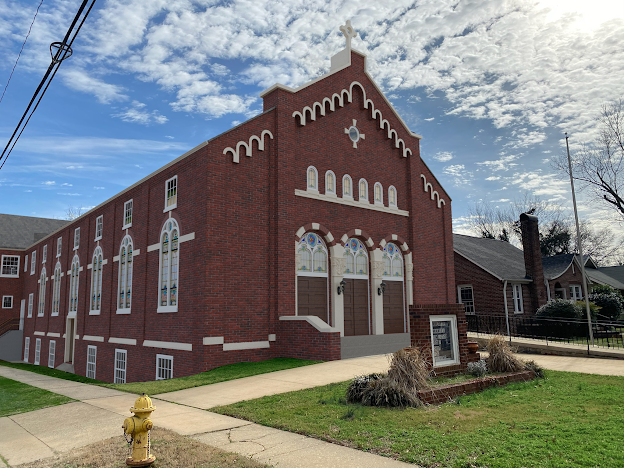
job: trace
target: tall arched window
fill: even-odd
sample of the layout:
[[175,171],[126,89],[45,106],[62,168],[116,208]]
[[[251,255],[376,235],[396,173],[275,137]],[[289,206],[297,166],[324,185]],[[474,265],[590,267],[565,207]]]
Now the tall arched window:
[[318,317],[328,323],[328,251],[326,246],[321,237],[315,233],[307,232],[302,238],[297,247],[297,253],[300,257],[300,263],[297,269],[297,311],[298,315],[313,315]]
[[360,179],[359,184],[359,200],[368,200],[368,185],[366,180],[364,179]]
[[133,255],[133,245],[131,237],[128,235],[122,239],[119,258],[118,293],[117,313],[130,313],[132,290],[132,277]]
[[92,264],[92,282],[91,287],[90,310],[90,314],[96,315],[100,313],[102,288],[102,267],[103,257],[101,248],[97,247],[94,252]]
[[376,182],[374,186],[374,203],[379,204],[383,204],[383,190],[382,185],[378,182]]
[[343,197],[351,198],[353,197],[352,188],[352,180],[350,176],[348,175],[344,175],[342,180],[343,190]]
[[397,207],[397,194],[396,190],[394,186],[390,186],[388,190],[388,202],[390,207]]
[[174,219],[169,219],[165,224],[161,233],[160,266],[159,288],[160,294],[158,312],[176,312],[178,301],[178,290],[179,286],[178,281],[179,245],[179,229]]
[[384,334],[393,333],[404,333],[406,329],[405,301],[404,284],[403,256],[399,247],[393,243],[387,243],[383,250],[383,259],[384,265],[383,280],[386,285],[383,299]]
[[310,190],[318,191],[318,173],[315,167],[311,166],[307,169],[307,189]]
[[402,254],[399,249],[396,245],[392,243],[387,243],[383,250],[384,270],[383,276],[388,277],[403,278],[403,258]]
[[46,283],[46,270],[43,266],[40,278],[39,299],[38,316],[43,316],[44,314],[45,301]]
[[72,261],[70,277],[69,310],[69,315],[75,315],[77,311],[78,297],[79,275],[80,270],[79,259],[77,255],[75,255]]
[[60,262],[57,262],[55,269],[53,280],[53,292],[52,309],[51,316],[58,316],[59,314],[60,291],[61,281],[61,267]]
[[332,194],[332,195],[336,193],[335,188],[335,174],[330,170],[326,172],[325,179],[325,194]]

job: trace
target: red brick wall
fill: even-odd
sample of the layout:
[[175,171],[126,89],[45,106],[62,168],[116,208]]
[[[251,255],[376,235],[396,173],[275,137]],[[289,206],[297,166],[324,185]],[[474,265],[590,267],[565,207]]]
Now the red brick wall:
[[565,289],[566,294],[565,298],[570,300],[570,292],[569,285],[580,285],[585,296],[585,288],[583,283],[581,271],[575,261],[573,269],[571,264],[567,269],[562,275],[555,279],[549,281],[550,293],[552,299],[555,299],[555,287],[558,282],[560,286]]
[[541,252],[540,247],[538,224],[538,217],[524,213],[520,216],[523,250],[527,274],[534,280],[527,286],[530,291],[530,304],[529,309],[534,311],[547,302],[546,285],[545,287]]
[[340,332],[324,333],[320,332],[306,321],[279,321],[280,326],[276,344],[278,356],[305,359],[329,361],[340,359],[341,353],[340,336]]

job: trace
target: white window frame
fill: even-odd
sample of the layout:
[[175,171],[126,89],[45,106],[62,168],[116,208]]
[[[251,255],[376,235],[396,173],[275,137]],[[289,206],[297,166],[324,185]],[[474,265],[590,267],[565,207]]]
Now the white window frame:
[[[476,311],[474,297],[474,289],[472,284],[462,284],[457,286],[458,302],[464,305],[465,315],[475,315]],[[466,289],[470,287],[472,301],[471,305],[467,303],[462,300],[462,289]],[[472,311],[467,310],[471,306]]]
[[[119,349],[115,349],[114,364],[114,383],[126,383],[127,373],[127,350]],[[123,369],[120,367],[118,365],[121,360],[123,363]],[[118,359],[119,356],[123,356],[122,360]]]
[[[1,259],[0,270],[0,277],[11,278],[19,278],[20,263],[20,259],[19,255],[2,255]],[[14,274],[8,273],[4,274],[5,260],[5,259],[17,258],[16,273]],[[8,268],[12,268],[14,266],[9,264]]]
[[[133,241],[131,236],[127,235],[122,239],[119,251],[118,285],[117,296],[116,294],[117,314],[131,314],[132,298],[132,284],[133,262]],[[122,251],[126,247],[125,262],[123,262],[124,258]],[[128,291],[130,294],[130,302],[128,306]]]
[[[130,199],[124,203],[123,218],[123,223],[122,230],[128,229],[128,228],[132,227],[133,209],[133,199]],[[129,219],[129,222],[126,221]]]
[[[72,316],[77,314],[78,292],[79,282],[80,264],[78,255],[75,255],[72,262],[69,272],[70,279],[69,283],[69,294],[68,303],[69,311],[68,315]],[[72,300],[75,296],[75,305]]]
[[60,299],[61,277],[61,267],[60,262],[57,261],[54,272],[53,279],[53,286],[52,307],[51,316],[58,316],[60,308]]
[[[160,238],[159,261],[159,277],[158,302],[157,313],[163,313],[178,312],[180,281],[180,240],[181,235],[179,227],[177,223],[174,219],[170,218],[165,223],[161,231]],[[174,230],[178,233],[177,267],[176,304],[170,305],[172,277],[173,271],[173,243],[172,234]],[[162,305],[162,301],[163,257],[163,238],[166,233],[169,239],[168,254],[168,260],[167,264],[168,272],[167,279],[168,283],[167,294],[167,305]],[[169,230],[170,223],[172,226]]]
[[[12,295],[4,295],[2,298],[2,309],[12,309],[14,304]],[[5,306],[5,302],[7,298],[10,299],[10,306],[8,307]]]
[[[336,177],[333,171],[329,170],[327,170],[325,176],[325,195],[336,196],[336,188],[337,182]],[[333,189],[328,189],[329,182],[328,184],[328,182],[329,176],[333,177]]]
[[[433,366],[436,367],[445,367],[460,364],[459,346],[459,342],[457,324],[457,317],[454,315],[431,315],[429,318],[430,322],[430,326]],[[436,359],[435,353],[434,330],[433,323],[439,321],[447,321],[451,324],[450,329],[455,339],[452,339],[453,352],[454,360],[446,360],[439,363]]]
[[570,300],[573,301],[579,301],[583,300],[582,288],[581,285],[575,284],[569,284]]
[[53,368],[55,367],[55,361],[56,341],[52,339],[49,343],[48,367]]
[[[156,354],[156,373],[155,380],[165,380],[172,379],[173,377],[173,356],[169,355]],[[169,369],[162,368],[165,372],[169,370],[170,370],[170,377],[168,378],[159,376],[159,369],[160,359],[162,359],[166,361],[170,361],[171,364]]]
[[[379,205],[383,205],[383,187],[381,183],[377,181],[374,185],[373,192],[373,199],[375,204]],[[377,188],[379,188],[380,199],[377,199]]]
[[[167,212],[176,208],[177,208],[178,190],[177,191],[178,186],[177,182],[179,177],[176,175],[169,179],[165,183],[165,206],[163,212]],[[175,182],[175,186],[173,189],[175,193],[170,196],[170,192],[172,188],[169,184]],[[175,201],[173,203],[169,203],[171,198],[175,197]]]
[[47,260],[47,245],[44,245],[43,248],[42,259],[42,263],[45,264]]
[[74,232],[74,244],[73,249],[74,251],[79,249],[80,243],[80,227],[77,227]]
[[512,283],[512,295],[514,307],[514,314],[523,314],[523,299],[522,284],[518,283]]
[[103,227],[103,215],[101,215],[96,218],[96,222],[95,235],[94,241],[97,241],[102,239]]
[[62,237],[59,237],[57,240],[57,249],[56,258],[60,258],[61,257],[62,249]]
[[[318,170],[313,166],[309,166],[306,171],[306,185],[307,191],[317,193],[319,192],[319,185]],[[314,184],[310,184],[310,177],[311,173],[313,174]]]
[[[365,202],[369,202],[368,184],[366,180],[366,179],[363,178],[359,180],[358,185],[358,201]],[[365,196],[363,198],[362,196],[362,192],[361,185],[363,182],[365,186],[365,190],[364,192]]]
[[[342,198],[353,199],[353,188],[354,190],[352,178],[347,174],[345,174],[342,179]],[[345,190],[345,180],[348,180],[349,182],[350,189],[350,193],[346,193]]]
[[45,301],[46,287],[47,279],[46,270],[44,266],[40,275],[39,286],[38,309],[37,317],[43,317],[45,309]]
[[32,318],[33,307],[34,297],[34,293],[30,293],[29,295],[28,310],[27,314],[27,318]]
[[35,365],[39,365],[40,363],[41,340],[41,339],[36,337],[35,352],[33,364]]
[[24,352],[23,361],[28,363],[29,355],[30,337],[25,337],[24,346]]
[[30,275],[31,275],[35,274],[36,266],[36,250],[32,252],[31,257],[31,264]]
[[[94,251],[91,267],[91,279],[92,279],[89,297],[89,315],[100,315],[102,299],[102,287],[103,265],[103,255],[101,247],[98,246]],[[98,264],[102,266],[98,271]]]
[[[388,188],[388,206],[392,208],[398,208],[398,193],[396,189],[392,184]],[[392,198],[390,194],[393,190],[394,192],[394,202],[392,202]]]
[[[97,347],[92,345],[88,345],[87,347],[86,374],[86,378],[96,379],[96,373],[97,351]],[[93,361],[89,360],[92,355],[93,357]],[[93,353],[89,353],[92,349]]]

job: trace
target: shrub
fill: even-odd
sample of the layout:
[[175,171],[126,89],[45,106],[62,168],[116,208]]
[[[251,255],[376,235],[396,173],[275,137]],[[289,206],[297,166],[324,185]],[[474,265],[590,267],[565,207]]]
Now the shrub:
[[489,355],[486,361],[488,369],[492,372],[515,372],[522,371],[525,367],[523,363],[514,355],[505,339],[502,335],[496,335],[488,341],[487,350]]
[[487,372],[487,364],[485,360],[480,360],[477,362],[472,362],[468,363],[467,368],[467,373],[476,377],[480,377],[484,376]]
[[364,391],[362,398],[362,404],[369,406],[382,406],[399,407],[401,408],[422,406],[422,402],[418,398],[414,392],[410,391],[405,387],[388,377],[383,379],[371,381]]
[[404,348],[394,353],[391,359],[390,367],[388,371],[388,379],[392,380],[402,387],[409,391],[415,391],[425,389],[430,386],[430,379],[432,367],[425,355],[419,348]]
[[547,318],[573,319],[577,319],[581,317],[582,311],[577,304],[563,299],[555,299],[540,307],[536,313],[536,317]]
[[595,288],[589,296],[589,300],[599,306],[600,310],[599,314],[608,320],[617,320],[624,312],[624,298],[616,291],[614,289],[607,286],[603,286],[599,288]]
[[353,403],[357,403],[361,402],[364,391],[369,385],[373,381],[381,380],[386,374],[374,373],[373,374],[358,376],[353,379],[347,388],[347,392],[346,396],[348,402]]
[[[596,320],[597,317],[601,310],[601,307],[590,301],[589,303],[590,309],[590,313],[592,320]],[[584,300],[580,301],[576,301],[576,305],[580,310],[580,320],[586,320],[586,304]]]
[[525,369],[533,371],[537,378],[544,378],[544,371],[542,367],[538,365],[535,361],[532,360],[530,361],[525,362]]

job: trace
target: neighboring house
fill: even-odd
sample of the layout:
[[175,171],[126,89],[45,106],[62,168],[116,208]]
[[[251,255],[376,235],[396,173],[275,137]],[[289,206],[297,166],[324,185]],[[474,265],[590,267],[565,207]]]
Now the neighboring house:
[[[467,314],[498,315],[507,313],[531,315],[542,305],[555,298],[581,300],[585,294],[578,254],[565,254],[542,258],[539,244],[538,221],[536,216],[522,214],[520,217],[522,232],[523,251],[504,241],[454,234],[455,274],[458,302],[463,303]],[[618,289],[624,288],[624,284],[597,268],[593,260],[586,255],[585,267],[590,289],[593,284],[606,284]]]
[[[624,266],[613,266],[609,267],[599,267],[598,270],[602,274],[606,275],[612,279],[617,281],[620,285],[624,285]],[[616,286],[613,287],[620,290],[624,295],[624,289],[618,288]]]
[[[186,376],[230,363],[282,356],[327,360],[391,351],[410,345],[410,338],[432,345],[431,335],[435,335],[436,366],[465,366],[465,316],[455,300],[450,198],[420,157],[419,136],[411,132],[366,71],[366,56],[348,47],[331,59],[331,72],[295,89],[277,84],[263,92],[264,111],[248,121],[205,142],[61,228],[19,251],[21,266],[26,256],[37,257],[20,276],[22,292],[17,299],[33,299],[24,327],[24,360],[56,367],[64,362],[77,373],[105,381],[127,382]],[[410,330],[409,308],[418,325]]]

